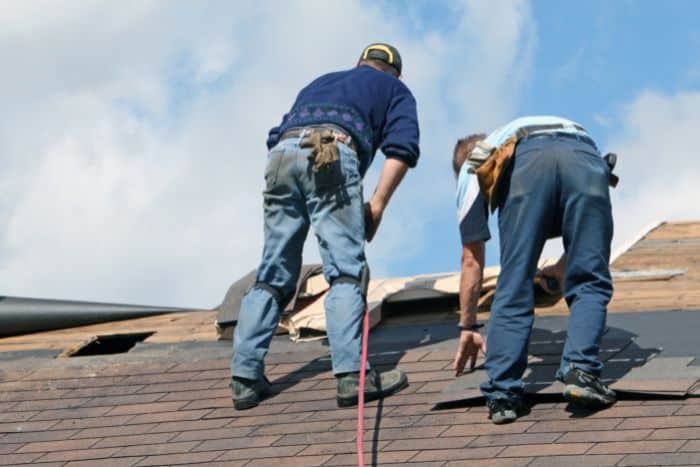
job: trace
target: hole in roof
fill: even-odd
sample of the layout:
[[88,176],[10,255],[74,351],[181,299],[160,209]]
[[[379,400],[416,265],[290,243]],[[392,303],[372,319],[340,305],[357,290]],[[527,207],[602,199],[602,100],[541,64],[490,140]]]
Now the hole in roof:
[[77,357],[86,356],[107,355],[125,353],[131,349],[139,342],[143,341],[156,332],[141,332],[139,333],[113,334],[109,335],[100,335],[93,337],[90,341],[67,353],[66,357]]
[[382,320],[380,325],[393,325],[397,324],[401,325],[412,324],[433,324],[441,322],[452,322],[456,323],[459,317],[458,313],[459,307],[459,296],[444,296],[442,297],[433,297],[406,301],[384,302],[382,306]]

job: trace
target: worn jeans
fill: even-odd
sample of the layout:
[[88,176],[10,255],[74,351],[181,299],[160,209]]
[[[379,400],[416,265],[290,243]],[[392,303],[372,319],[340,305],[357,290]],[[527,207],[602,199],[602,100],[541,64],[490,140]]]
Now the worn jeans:
[[[264,193],[264,224],[265,240],[262,260],[257,272],[257,282],[265,287],[254,286],[243,299],[234,336],[231,370],[233,376],[256,379],[264,374],[264,359],[280,319],[281,310],[294,292],[302,263],[302,250],[309,226],[313,227],[320,250],[325,278],[331,286],[325,300],[327,330],[334,374],[359,371],[361,351],[361,328],[365,304],[359,285],[350,281],[333,281],[340,277],[360,279],[365,266],[362,185],[358,157],[346,144],[338,143],[339,159],[327,169],[313,172],[308,157],[311,150],[299,148],[300,138],[291,138],[282,141],[270,151],[265,172],[266,187]],[[281,296],[281,304],[267,288],[271,288]]]
[[568,260],[563,287],[564,295],[570,310],[566,340],[558,375],[562,375],[574,366],[597,376],[603,366],[598,357],[600,339],[605,327],[607,307],[613,288],[608,265],[613,228],[608,182],[609,169],[595,147],[582,141],[552,134],[530,136],[518,145],[513,162],[504,177],[503,195],[499,207],[499,230],[502,268],[488,325],[486,365],[489,380],[480,387],[487,399],[517,399],[523,392],[523,374],[526,368],[529,339],[534,319],[534,297],[533,280],[545,239],[561,235]]

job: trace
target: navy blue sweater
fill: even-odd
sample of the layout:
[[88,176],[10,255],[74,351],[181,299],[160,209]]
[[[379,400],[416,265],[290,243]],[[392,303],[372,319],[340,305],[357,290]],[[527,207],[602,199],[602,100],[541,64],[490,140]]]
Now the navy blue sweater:
[[363,175],[371,163],[377,149],[381,149],[386,156],[400,159],[412,167],[416,165],[419,155],[419,129],[416,111],[416,102],[409,89],[398,79],[391,75],[368,66],[364,65],[349,70],[331,73],[321,76],[301,90],[290,112],[284,116],[280,125],[270,130],[267,145],[269,149],[278,143],[281,133],[291,128],[324,123],[331,123],[343,128],[351,135],[357,146],[360,159],[360,170]]

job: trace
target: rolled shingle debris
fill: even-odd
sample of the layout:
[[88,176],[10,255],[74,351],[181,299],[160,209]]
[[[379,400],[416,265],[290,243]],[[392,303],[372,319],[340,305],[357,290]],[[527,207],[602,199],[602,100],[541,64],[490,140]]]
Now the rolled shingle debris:
[[156,315],[176,312],[193,311],[188,309],[163,307],[72,301],[0,296],[0,336],[11,336],[43,331],[68,328],[80,326]]

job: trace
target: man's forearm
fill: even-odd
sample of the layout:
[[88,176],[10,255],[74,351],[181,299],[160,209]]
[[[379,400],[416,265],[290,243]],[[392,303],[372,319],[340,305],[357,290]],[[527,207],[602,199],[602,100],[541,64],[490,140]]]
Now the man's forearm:
[[385,162],[376,188],[370,201],[374,208],[383,211],[388,204],[395,190],[398,186],[405,175],[409,167],[406,163],[398,159],[392,158],[387,158]]
[[483,272],[485,245],[483,241],[479,241],[463,246],[462,251],[460,283],[459,297],[460,299],[460,317],[459,324],[465,326],[469,326],[476,323],[477,317],[478,300],[480,295]]

